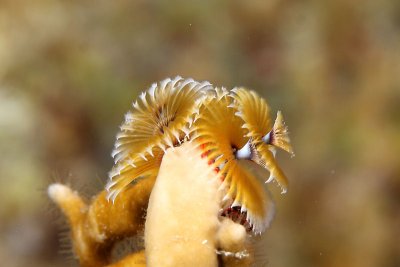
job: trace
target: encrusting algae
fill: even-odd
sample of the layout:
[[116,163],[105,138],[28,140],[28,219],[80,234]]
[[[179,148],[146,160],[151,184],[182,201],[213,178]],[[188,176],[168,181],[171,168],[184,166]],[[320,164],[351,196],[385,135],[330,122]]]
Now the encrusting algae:
[[[134,102],[132,110],[128,112],[118,134],[113,153],[115,164],[110,173],[106,188],[93,198],[90,203],[84,202],[80,196],[65,185],[57,184],[50,185],[48,191],[50,197],[61,209],[66,216],[70,225],[74,251],[82,266],[219,266],[250,266],[253,262],[252,236],[263,233],[273,218],[274,206],[265,183],[275,180],[285,194],[288,184],[287,179],[275,159],[276,147],[293,154],[287,130],[280,111],[272,126],[268,104],[253,91],[242,88],[227,89],[213,87],[210,83],[177,77],[154,84]],[[117,260],[112,257],[113,246],[122,240],[142,235],[144,231],[145,248],[137,248],[129,255]]]

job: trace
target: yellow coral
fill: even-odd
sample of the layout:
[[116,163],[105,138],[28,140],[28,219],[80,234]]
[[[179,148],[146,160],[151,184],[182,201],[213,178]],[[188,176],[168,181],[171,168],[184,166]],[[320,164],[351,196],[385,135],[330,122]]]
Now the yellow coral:
[[[89,204],[82,200],[77,193],[64,185],[54,184],[49,187],[49,195],[65,213],[71,226],[74,249],[82,266],[146,266],[146,259],[153,259],[147,263],[158,262],[160,251],[168,252],[168,240],[153,241],[159,238],[175,236],[184,225],[190,226],[188,232],[203,225],[204,232],[195,233],[200,237],[206,237],[201,244],[188,242],[185,248],[189,251],[195,247],[204,248],[204,261],[216,266],[218,256],[228,266],[248,266],[252,263],[251,248],[247,243],[246,230],[261,234],[271,221],[274,207],[267,188],[263,185],[266,169],[270,174],[270,180],[275,179],[285,192],[287,188],[287,180],[274,157],[276,146],[292,153],[288,133],[280,111],[272,128],[267,103],[254,92],[239,88],[229,91],[223,88],[214,88],[208,83],[177,77],[152,85],[133,105],[133,109],[127,114],[118,134],[113,153],[115,164],[110,173],[106,189],[93,198]],[[111,261],[111,250],[117,241],[137,235],[143,231],[147,206],[150,196],[157,201],[150,205],[146,225],[147,251],[137,251],[116,262]],[[178,253],[171,254],[172,264],[186,261]],[[162,219],[172,213],[173,224],[163,224]],[[163,199],[167,195],[173,206],[162,207]],[[192,207],[196,207],[196,216],[186,216]],[[162,185],[152,192],[158,176]],[[168,164],[162,160],[168,151]],[[188,188],[199,181],[197,188]],[[209,212],[204,212],[207,207],[213,207]]]
[[[142,231],[144,223],[144,217],[148,202],[150,189],[153,187],[153,181],[149,180],[142,180],[134,186],[125,191],[114,203],[109,202],[106,197],[106,191],[102,191],[92,199],[91,203],[87,203],[80,197],[78,193],[66,186],[61,184],[53,184],[49,186],[48,193],[50,197],[61,209],[66,216],[71,229],[71,236],[73,243],[74,252],[79,259],[81,265],[87,267],[92,267],[103,266],[111,264],[111,249],[117,241],[127,237],[136,235]],[[133,263],[132,259],[134,258],[136,263],[140,263],[139,253],[129,261]],[[121,265],[109,265],[114,267],[121,266],[128,259],[122,259]]]

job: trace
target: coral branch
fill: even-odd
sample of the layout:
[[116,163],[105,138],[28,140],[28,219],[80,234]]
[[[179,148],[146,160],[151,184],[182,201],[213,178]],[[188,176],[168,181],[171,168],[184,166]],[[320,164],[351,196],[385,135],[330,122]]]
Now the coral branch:
[[148,179],[143,179],[134,186],[125,191],[114,203],[108,201],[106,197],[107,192],[103,191],[93,198],[90,205],[85,204],[79,195],[66,186],[61,184],[54,184],[49,186],[48,193],[50,197],[61,209],[68,219],[71,230],[74,249],[75,254],[78,256],[81,266],[104,266],[111,263],[111,251],[114,243],[120,239],[136,235],[139,231],[143,231],[145,213],[147,206],[148,200],[154,180]]
[[[49,197],[60,207],[70,223],[74,250],[82,266],[108,266],[112,267],[135,266],[219,266],[250,266],[253,262],[252,236],[263,233],[270,223],[274,213],[274,204],[264,183],[266,179],[265,171],[269,171],[269,180],[276,180],[285,193],[289,182],[275,159],[275,152],[277,147],[292,153],[288,131],[280,111],[272,127],[267,103],[253,91],[237,88],[230,91],[224,88],[214,88],[207,82],[200,83],[192,80],[177,77],[162,81],[140,95],[139,100],[134,102],[132,111],[127,114],[117,137],[113,154],[115,165],[109,175],[109,181],[105,188],[87,204],[76,192],[61,184],[52,184],[48,190]],[[117,242],[141,235],[145,231],[145,250],[136,247],[123,259],[114,259],[113,251]]]

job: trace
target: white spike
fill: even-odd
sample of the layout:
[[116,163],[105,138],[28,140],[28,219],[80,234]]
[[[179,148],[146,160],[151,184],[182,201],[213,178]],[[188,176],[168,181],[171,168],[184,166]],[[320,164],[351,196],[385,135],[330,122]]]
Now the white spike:
[[200,109],[198,105],[195,107],[194,106],[193,113],[194,114],[199,115],[200,111]]
[[218,191],[224,191],[226,189],[226,185],[223,181],[223,184],[222,182],[218,188]]
[[[179,76],[176,76],[172,81],[171,79],[170,85],[172,89],[177,90],[178,86],[175,85],[183,79]],[[181,86],[180,88],[182,88]]]
[[111,179],[121,174],[122,167],[121,169],[121,167],[117,165],[116,167],[112,168],[110,172],[108,174],[109,178]]
[[157,87],[155,83],[154,82],[148,90],[149,94],[153,100],[154,98],[155,100],[155,92]]
[[[192,141],[195,140],[201,136],[202,135],[200,135],[196,132],[195,131],[190,140]],[[199,147],[201,144],[198,142],[196,142],[197,146]]]
[[139,156],[142,158],[146,161],[147,161],[149,160],[145,157],[144,153],[139,153]]
[[236,151],[235,155],[237,159],[250,159],[251,157],[251,150],[250,141],[248,141],[242,148]]
[[166,139],[164,140],[167,146],[169,147],[173,147],[174,146],[172,141],[171,138],[167,137],[168,138],[164,138]]
[[136,164],[135,166],[134,161],[133,159],[129,159],[127,162],[128,164],[134,168],[136,168]]
[[166,151],[166,146],[161,142],[159,142],[158,147],[162,149],[165,154]]
[[185,126],[181,129],[185,134],[185,136],[189,136],[190,132],[191,132],[189,128],[186,126]]
[[186,122],[186,124],[187,124],[189,128],[191,128],[194,122],[194,118],[189,117]]
[[125,123],[132,123],[134,120],[134,115],[130,112],[128,112],[124,115],[125,119]]
[[127,153],[122,153],[122,151],[120,151],[115,155],[114,160],[115,164],[121,161],[124,157],[124,155]]
[[172,133],[173,135],[179,143],[180,144],[181,144],[180,137],[180,133],[177,131],[175,131]]
[[142,103],[146,103],[146,92],[145,91],[143,92],[139,95],[140,99],[144,102]]
[[188,80],[184,80],[180,85],[180,89],[185,88],[187,86],[189,86],[189,90],[193,90],[192,89],[196,84],[196,82],[192,79],[186,79]]
[[139,105],[137,101],[136,101],[132,103],[132,105],[134,109],[138,109],[139,111]]
[[271,131],[267,133],[262,139],[263,142],[267,144],[270,144],[271,132],[273,131]]
[[117,185],[117,181],[111,180],[109,180],[106,185],[105,188],[107,191],[110,191],[111,187],[113,187],[116,183]]
[[227,201],[231,199],[229,195],[227,194],[223,197],[222,202],[223,202]]
[[233,203],[232,202],[231,207],[237,207],[241,206],[241,203],[237,200],[235,199]]
[[119,188],[118,190],[114,190],[108,198],[108,199],[112,198],[111,199],[114,205],[116,197],[118,196],[121,191]]
[[243,212],[246,212],[247,210],[246,206],[244,204],[241,206],[241,210],[239,211]]
[[169,82],[171,82],[171,79],[169,78],[165,79],[164,80],[160,82],[160,86],[159,87],[160,89],[165,90],[166,87]]
[[200,115],[198,115],[194,117],[190,126],[191,127],[193,123],[195,123],[200,117]]
[[147,148],[146,150],[147,154],[148,152],[153,158],[154,156],[152,149],[154,147],[151,146]]
[[268,179],[267,178],[267,182],[266,180],[265,183],[269,183],[275,179],[275,178],[271,172],[270,175]]
[[212,89],[212,87],[211,83],[207,82],[209,81],[205,81],[201,83],[199,87],[199,90],[205,91],[204,92]]
[[111,153],[112,158],[116,158],[115,157],[120,151],[116,149],[114,149]]
[[222,157],[224,155],[222,154],[219,155],[214,158],[215,162],[216,161]]
[[275,147],[273,146],[269,146],[268,148],[272,153],[275,159],[277,151]]
[[108,193],[106,197],[109,202],[110,200],[114,203],[115,196],[114,198],[115,191],[112,191],[108,192]]
[[231,89],[231,93],[232,92],[236,94],[239,88],[235,87],[236,88]]

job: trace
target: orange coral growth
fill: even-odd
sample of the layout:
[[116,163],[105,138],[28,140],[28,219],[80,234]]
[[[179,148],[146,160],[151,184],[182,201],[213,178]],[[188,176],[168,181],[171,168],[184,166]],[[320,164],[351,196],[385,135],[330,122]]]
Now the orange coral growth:
[[[285,193],[287,189],[287,179],[275,159],[276,147],[293,153],[287,131],[282,115],[279,111],[276,120],[272,127],[267,103],[254,92],[240,87],[229,91],[224,88],[214,88],[207,82],[199,82],[178,77],[155,84],[133,104],[133,109],[127,114],[118,134],[113,155],[116,163],[110,173],[106,190],[101,192],[88,204],[80,198],[78,194],[67,187],[59,184],[49,186],[49,196],[61,207],[71,226],[74,250],[82,266],[145,266],[147,258],[152,258],[154,251],[145,252],[139,250],[116,262],[112,260],[111,251],[117,241],[137,235],[143,231],[148,202],[155,183],[162,177],[176,176],[171,186],[163,186],[154,191],[155,195],[166,194],[177,198],[189,187],[183,182],[197,162],[205,162],[204,172],[212,170],[212,177],[217,177],[219,189],[212,194],[222,195],[216,203],[218,212],[204,219],[205,223],[213,221],[221,224],[222,230],[213,233],[214,238],[213,247],[219,256],[227,266],[248,266],[251,262],[251,255],[242,251],[248,247],[244,236],[263,233],[273,218],[274,206],[264,182],[275,179]],[[170,155],[181,155],[163,169],[164,173],[159,173],[167,150]],[[159,220],[151,220],[161,225],[151,229],[148,236],[152,236],[154,229],[159,230],[167,236],[173,229],[163,231],[157,227],[168,227]],[[202,198],[206,195],[201,193],[196,199],[188,198],[183,202],[204,201],[203,209],[209,201]],[[182,212],[172,218],[184,226],[186,217]],[[170,207],[161,207],[150,215],[155,216],[164,209],[175,209],[182,201]],[[196,182],[202,176],[201,171],[193,174]],[[182,152],[185,144],[190,145],[191,149]],[[157,248],[168,251],[167,245]],[[245,234],[238,234],[242,238],[235,237],[242,229]],[[193,163],[181,164],[189,160]],[[223,230],[225,226],[230,230]]]
[[71,237],[73,241],[74,252],[78,258],[82,266],[103,266],[111,264],[111,253],[113,245],[118,241],[124,238],[135,235],[143,230],[145,210],[146,210],[149,197],[154,181],[150,179],[139,181],[136,186],[130,188],[113,203],[108,201],[106,197],[107,192],[103,191],[96,195],[88,205],[77,193],[66,186],[59,184],[53,184],[49,186],[48,193],[51,199],[60,207],[67,218],[71,229]]

